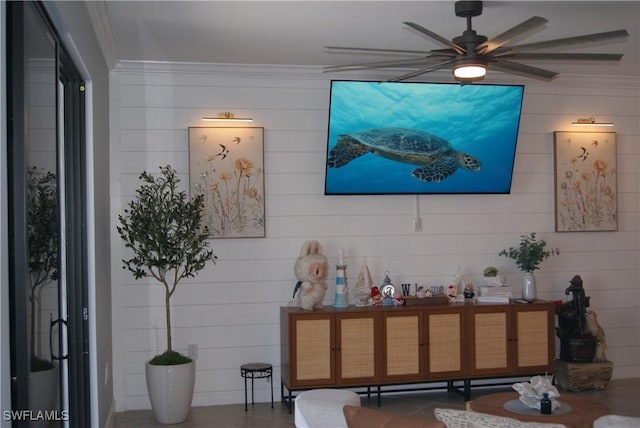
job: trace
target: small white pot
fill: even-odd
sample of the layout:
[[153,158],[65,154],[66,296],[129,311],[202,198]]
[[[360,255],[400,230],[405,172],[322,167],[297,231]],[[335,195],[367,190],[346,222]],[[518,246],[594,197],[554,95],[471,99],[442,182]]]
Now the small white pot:
[[163,424],[175,424],[183,422],[187,419],[191,405],[194,390],[195,380],[195,361],[191,361],[190,363],[178,365],[152,365],[146,362],[145,369],[147,388],[153,411],[157,421]]

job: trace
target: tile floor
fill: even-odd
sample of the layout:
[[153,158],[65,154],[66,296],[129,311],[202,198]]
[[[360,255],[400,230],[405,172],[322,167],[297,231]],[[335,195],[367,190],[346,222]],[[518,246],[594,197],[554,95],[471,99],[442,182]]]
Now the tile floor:
[[[170,426],[190,428],[267,428],[294,427],[293,414],[289,414],[288,408],[279,402],[275,402],[272,410],[269,403],[256,403],[245,412],[244,403],[220,406],[195,407],[191,409],[190,416],[184,423]],[[461,395],[440,390],[415,393],[391,394],[383,394],[381,408],[386,411],[418,416],[433,416],[433,409],[439,407],[464,409],[465,405]],[[586,396],[609,407],[614,414],[629,416],[640,417],[640,407],[637,402],[640,391],[640,378],[612,380],[604,391],[585,391],[577,394]],[[161,426],[154,419],[150,410],[141,410],[116,413],[114,428],[145,428]],[[511,390],[507,385],[497,387],[472,389],[472,399],[480,395]],[[367,399],[366,395],[361,397],[362,406],[377,408],[377,398]]]

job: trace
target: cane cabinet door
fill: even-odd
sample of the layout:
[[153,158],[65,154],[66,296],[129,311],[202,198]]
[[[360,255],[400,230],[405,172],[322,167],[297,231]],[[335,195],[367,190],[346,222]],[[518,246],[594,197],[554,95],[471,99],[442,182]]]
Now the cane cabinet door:
[[469,375],[476,376],[510,375],[513,370],[513,353],[511,345],[513,340],[510,305],[475,305],[469,308],[467,320],[467,326],[469,334],[468,343],[470,351],[469,366]]
[[424,314],[422,310],[390,311],[382,313],[383,337],[383,365],[382,376],[385,381],[413,381],[424,377],[424,364],[423,349],[424,345],[423,324]]
[[464,376],[465,372],[465,366],[463,362],[464,348],[463,334],[464,312],[463,307],[446,309],[430,309],[426,311],[425,323],[426,345],[426,356],[427,376],[431,379],[447,379]]
[[291,315],[291,322],[291,371],[292,376],[291,385],[295,387],[333,385],[335,381],[334,348],[335,339],[334,334],[334,324],[335,320],[333,314],[312,313],[301,315]]
[[371,383],[375,383],[379,377],[378,349],[380,345],[379,318],[377,313],[354,313],[336,314],[336,369],[337,381],[340,385]]
[[512,307],[513,318],[516,342],[514,342],[515,350],[515,367],[517,373],[553,373],[555,358],[555,336],[554,332],[555,320],[555,314],[553,304],[548,302]]

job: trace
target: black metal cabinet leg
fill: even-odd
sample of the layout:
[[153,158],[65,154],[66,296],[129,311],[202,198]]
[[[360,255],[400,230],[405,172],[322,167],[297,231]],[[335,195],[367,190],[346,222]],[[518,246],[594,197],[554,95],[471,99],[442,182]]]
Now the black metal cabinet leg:
[[248,378],[244,377],[245,401],[245,411],[247,411],[248,410],[247,405],[247,379]]
[[471,398],[470,381],[469,379],[465,379],[464,382],[464,398],[465,402],[468,401],[470,401]]
[[273,410],[274,406],[273,389],[273,383],[272,374],[271,372],[268,379],[271,387],[271,407]]

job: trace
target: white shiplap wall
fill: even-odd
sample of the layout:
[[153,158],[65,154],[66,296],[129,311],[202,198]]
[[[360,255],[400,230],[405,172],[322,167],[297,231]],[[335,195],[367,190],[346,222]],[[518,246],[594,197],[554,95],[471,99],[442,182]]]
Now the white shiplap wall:
[[[111,158],[113,338],[114,393],[117,411],[150,407],[144,380],[144,361],[164,349],[163,295],[157,283],[134,280],[121,266],[124,251],[115,230],[117,216],[133,196],[142,170],[157,171],[160,165],[173,164],[187,189],[188,156],[187,127],[203,125],[199,117],[227,111],[256,118],[254,125],[265,127],[266,239],[212,240],[219,261],[183,284],[173,298],[174,347],[186,353],[188,343],[199,345],[194,405],[237,403],[245,400],[239,364],[257,361],[273,362],[276,396],[279,382],[279,307],[290,299],[294,284],[293,265],[304,240],[319,239],[333,265],[342,246],[347,254],[349,282],[353,284],[365,256],[376,282],[381,280],[385,270],[389,270],[395,283],[443,284],[459,268],[478,285],[483,267],[495,264],[507,277],[508,284],[520,285],[521,277],[512,261],[497,256],[498,250],[518,243],[520,235],[534,230],[552,246],[561,248],[561,254],[546,261],[537,273],[539,298],[565,299],[564,291],[573,275],[580,274],[592,303],[606,332],[609,346],[607,355],[615,364],[614,377],[640,377],[639,305],[639,222],[638,78],[595,79],[583,76],[562,77],[552,83],[521,81],[502,75],[500,83],[524,83],[526,88],[511,195],[439,195],[418,197],[424,231],[414,233],[415,196],[324,197],[323,192],[329,80],[347,76],[323,75],[317,68],[184,64],[119,63],[111,77]],[[553,183],[553,130],[571,130],[569,122],[585,115],[615,121],[618,138],[619,232],[554,234]],[[256,382],[258,401],[269,400],[267,383]],[[325,304],[333,303],[335,272],[331,274]],[[447,74],[435,74],[429,78],[450,81]]]

